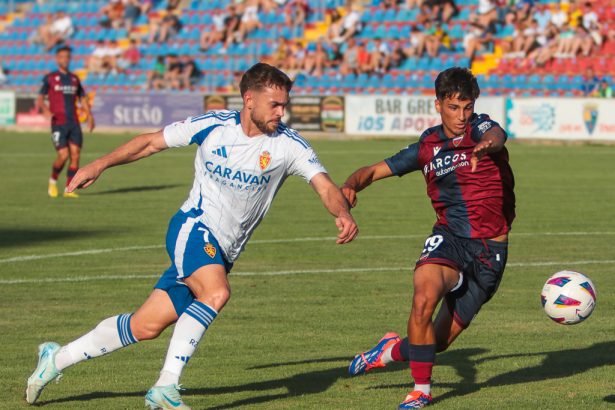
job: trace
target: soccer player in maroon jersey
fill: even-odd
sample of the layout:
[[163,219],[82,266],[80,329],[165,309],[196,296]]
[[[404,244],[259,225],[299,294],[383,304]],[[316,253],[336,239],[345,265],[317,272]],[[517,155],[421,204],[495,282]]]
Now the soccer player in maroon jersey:
[[[345,181],[342,191],[353,208],[357,202],[357,194],[375,181],[395,175],[401,176],[413,171],[422,171],[427,185],[427,190],[437,217],[435,225],[416,264],[413,280],[414,290],[411,313],[408,322],[408,338],[402,340],[396,333],[386,333],[375,347],[355,357],[349,367],[349,374],[357,375],[393,361],[408,361],[415,384],[414,388],[400,405],[398,409],[421,408],[432,403],[431,378],[436,352],[444,351],[470,323],[480,309],[495,293],[501,280],[506,262],[508,233],[515,215],[514,179],[504,144],[507,138],[506,132],[485,114],[474,114],[474,104],[480,93],[477,81],[468,69],[455,67],[441,72],[435,82],[436,97],[435,107],[441,118],[442,124],[426,130],[417,142],[381,162],[358,169]],[[436,318],[431,319],[440,300],[442,304]]]
[[[45,75],[36,104],[45,116],[51,120],[52,140],[57,152],[57,156],[52,167],[52,172],[48,187],[48,193],[50,197],[58,197],[57,179],[70,156],[70,163],[67,172],[67,181],[66,186],[68,186],[79,167],[80,153],[83,137],[77,111],[77,100],[87,116],[88,126],[91,133],[95,126],[86,95],[79,79],[75,74],[69,71],[69,67],[71,55],[71,47],[65,46],[58,49],[56,53],[57,70]],[[78,197],[77,193],[64,191],[64,197],[74,198]],[[44,100],[44,95],[48,95],[48,106]]]

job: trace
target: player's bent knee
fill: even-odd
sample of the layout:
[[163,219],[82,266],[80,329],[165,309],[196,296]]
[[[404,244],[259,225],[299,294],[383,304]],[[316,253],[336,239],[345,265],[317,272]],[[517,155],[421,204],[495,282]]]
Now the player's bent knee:
[[204,303],[213,308],[217,311],[220,312],[230,298],[231,294],[230,288],[221,288],[208,292],[204,295],[196,299]]

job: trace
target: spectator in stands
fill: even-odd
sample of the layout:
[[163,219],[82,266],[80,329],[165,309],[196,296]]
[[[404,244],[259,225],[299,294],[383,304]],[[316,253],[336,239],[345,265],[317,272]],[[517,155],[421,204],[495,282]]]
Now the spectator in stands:
[[149,91],[149,89],[160,89],[164,88],[164,78],[166,69],[165,58],[164,56],[158,56],[155,61],[152,69],[147,72],[147,80],[146,87]]
[[346,42],[350,38],[361,31],[361,14],[356,7],[353,7],[351,2],[347,2],[345,9],[346,13],[343,17],[341,23],[341,29],[339,32],[337,37],[333,39],[333,42],[342,43]]
[[598,49],[602,44],[603,40],[601,32],[601,25],[597,14],[593,9],[593,4],[587,1],[584,5],[583,14],[581,18],[580,32],[581,46],[581,50],[584,56],[589,56],[594,48]]
[[259,0],[246,0],[243,6],[243,12],[241,16],[240,23],[236,35],[236,42],[241,43],[246,37],[250,33],[256,29],[262,27],[259,17]]
[[294,71],[302,69],[304,65],[304,61],[306,56],[306,51],[303,45],[300,41],[296,41],[288,40],[291,44],[289,48],[287,48],[287,58],[285,63],[283,66],[289,71]]
[[599,85],[595,96],[597,97],[604,98],[613,98],[613,90],[609,83],[608,79],[607,78],[603,78]]
[[366,44],[362,41],[359,40],[357,43],[358,47],[357,49],[358,65],[358,73],[370,73],[372,67],[371,60],[371,56],[366,47]]
[[463,42],[466,57],[472,61],[477,51],[484,49],[492,43],[493,39],[493,25],[484,26],[476,22],[474,23],[470,23],[469,30],[464,37]]
[[202,75],[202,73],[193,58],[188,55],[183,55],[180,62],[181,64],[180,84],[179,89],[188,89],[193,92],[195,87],[199,81]]
[[304,61],[304,71],[309,74],[319,77],[322,75],[327,64],[328,57],[326,47],[322,36],[317,42],[308,44],[308,46],[306,49],[306,55]]
[[109,0],[109,3],[100,10],[104,16],[101,20],[100,23],[101,26],[107,28],[121,28],[124,24],[124,3],[120,0]]
[[106,55],[105,56],[103,65],[108,73],[110,72],[115,74],[122,70],[120,70],[117,65],[117,61],[121,56],[123,52],[122,48],[120,48],[116,40],[105,40]]
[[105,43],[101,38],[97,42],[95,47],[90,56],[88,61],[87,66],[89,73],[94,74],[98,74],[102,75],[108,73],[108,67],[105,67],[105,59],[108,54],[108,49]]
[[560,7],[557,3],[551,3],[551,23],[556,27],[558,31],[564,29],[565,25],[568,23],[569,19],[568,14],[562,9]]
[[72,36],[75,30],[72,20],[69,15],[62,11],[58,11],[55,15],[48,17],[47,23],[39,27],[36,35],[32,39],[33,42],[42,43],[48,52],[55,46],[65,41]]
[[389,69],[391,61],[391,51],[387,43],[383,42],[380,38],[375,38],[370,57],[370,64],[369,71],[377,73],[383,73]]
[[124,50],[121,55],[117,58],[116,67],[119,72],[124,72],[129,69],[134,68],[138,66],[142,57],[139,49],[137,46],[135,39],[131,39],[129,47]]
[[543,35],[539,28],[537,20],[532,19],[524,29],[519,33],[515,36],[515,40],[513,42],[513,49],[516,54],[521,57],[526,57],[529,53],[541,45],[538,42],[538,38]]
[[310,8],[307,0],[291,0],[284,5],[285,22],[288,27],[298,27],[303,28],[304,26],[310,11]]
[[544,3],[540,3],[535,5],[535,10],[533,14],[532,18],[537,21],[539,29],[544,32],[547,28],[552,18],[552,13],[549,7],[549,4]]
[[166,60],[166,67],[164,75],[164,83],[163,88],[180,89],[182,82],[182,64],[179,58],[176,54],[168,54]]
[[534,0],[516,0],[515,3],[519,20],[524,21],[530,20],[532,18],[532,14],[534,5]]
[[425,0],[422,5],[428,5],[431,9],[431,16],[434,16],[435,20],[441,22],[448,23],[452,17],[458,14],[458,10],[454,0]]
[[232,4],[228,6],[228,13],[225,19],[225,30],[224,37],[222,40],[224,45],[220,52],[225,53],[228,47],[231,45],[235,38],[237,30],[238,30],[241,23],[241,14],[235,5]]
[[583,79],[583,83],[581,85],[581,91],[583,96],[591,96],[595,94],[599,89],[600,79],[596,76],[592,67],[588,67],[586,70],[585,75]]
[[[425,34],[417,24],[411,27],[410,37],[408,46],[404,48],[404,55],[407,59],[407,57],[416,56],[420,56],[423,54],[425,47]],[[428,26],[432,24],[430,20],[426,20],[424,24]]]
[[555,56],[560,58],[573,57],[577,54],[581,46],[581,40],[578,35],[577,30],[579,29],[578,25],[573,25],[570,21],[559,31],[558,46]]
[[341,45],[336,43],[331,43],[327,50],[327,66],[331,68],[339,68],[343,64],[344,60],[344,54],[341,49]]
[[343,61],[340,67],[340,71],[342,75],[346,75],[351,73],[355,73],[355,74],[359,72],[359,48],[356,41],[354,37],[352,37],[348,40],[346,49],[343,53]]
[[136,22],[142,12],[142,8],[140,0],[125,0],[124,11],[124,20],[123,24],[127,31],[130,32],[133,26]]
[[437,57],[441,50],[450,50],[452,45],[451,40],[447,32],[443,28],[440,22],[435,22],[435,23],[428,33],[425,38],[425,49],[428,55],[433,58]]
[[172,9],[167,8],[165,15],[161,18],[154,18],[150,19],[150,31],[149,42],[151,43],[155,42],[164,43],[168,41],[172,37],[178,34],[181,29],[182,25],[179,19],[172,11]]
[[203,30],[201,34],[199,43],[201,51],[206,51],[215,44],[224,41],[226,32],[226,22],[228,14],[224,12],[219,9],[215,9],[212,16],[213,28],[212,30]]
[[403,64],[407,57],[404,50],[404,46],[402,42],[398,39],[394,39],[392,43],[391,52],[390,64],[390,68],[399,68]]
[[488,27],[497,20],[498,16],[498,5],[497,0],[479,0],[477,9],[475,14],[470,17],[471,22],[478,23],[478,25],[484,27],[484,28]]
[[339,37],[342,30],[342,21],[343,23],[342,17],[336,7],[327,11],[327,13],[330,22],[327,30],[326,37],[328,42],[332,44],[333,40]]

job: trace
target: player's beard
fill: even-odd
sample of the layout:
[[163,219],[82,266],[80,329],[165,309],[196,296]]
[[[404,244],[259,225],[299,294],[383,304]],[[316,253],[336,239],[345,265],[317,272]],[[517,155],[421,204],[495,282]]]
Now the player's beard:
[[277,126],[279,122],[276,124],[259,119],[255,117],[253,112],[250,113],[251,120],[258,129],[264,134],[270,134],[274,132],[277,128]]

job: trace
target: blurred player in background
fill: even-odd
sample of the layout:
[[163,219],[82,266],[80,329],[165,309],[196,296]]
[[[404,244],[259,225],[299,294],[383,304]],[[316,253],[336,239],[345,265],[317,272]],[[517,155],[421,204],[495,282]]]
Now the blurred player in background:
[[[52,166],[52,173],[49,181],[48,190],[49,196],[54,198],[58,196],[57,182],[59,175],[70,156],[70,162],[67,172],[67,179],[66,186],[68,186],[79,168],[80,151],[83,143],[83,136],[78,116],[77,105],[77,100],[87,116],[88,126],[91,133],[95,126],[87,97],[79,79],[75,74],[69,71],[69,67],[71,56],[71,48],[66,46],[58,49],[56,55],[58,70],[45,75],[36,103],[43,115],[51,120],[52,140],[57,152],[57,156]],[[63,197],[78,198],[77,193],[64,191]],[[48,106],[44,100],[44,96],[48,96]]]
[[145,404],[153,409],[189,409],[181,399],[178,386],[181,373],[206,331],[230,297],[230,287],[227,276],[253,232],[268,210],[275,195],[288,175],[299,175],[309,182],[331,214],[335,216],[339,232],[337,243],[342,244],[353,241],[358,231],[341,191],[331,180],[308,142],[280,121],[288,103],[292,83],[285,73],[271,66],[259,63],[248,70],[241,79],[240,88],[244,106],[241,111],[213,111],[172,124],[157,132],[137,136],[111,153],[96,160],[79,171],[68,188],[68,192],[91,185],[106,168],[138,160],[169,148],[197,144],[194,183],[188,199],[170,222],[166,239],[171,266],[165,271],[147,300],[134,314],[123,314],[105,319],[91,332],[62,347],[55,343],[47,342],[39,346],[39,362],[36,370],[28,380],[27,402],[34,403],[47,383],[60,376],[62,370],[81,361],[99,356],[140,341],[156,338],[166,327],[176,323],[160,378],[146,394]]
[[[501,280],[507,259],[508,235],[515,213],[514,178],[508,162],[508,152],[504,146],[507,136],[504,130],[487,115],[474,113],[474,104],[480,92],[476,79],[468,69],[452,68],[440,73],[435,81],[436,97],[435,106],[443,124],[427,129],[417,142],[379,163],[359,169],[347,179],[342,190],[351,205],[356,206],[358,193],[375,181],[395,175],[402,176],[413,171],[422,171],[427,184],[427,194],[431,199],[437,218],[432,235],[428,237],[415,268],[413,280],[414,290],[412,308],[408,323],[408,339],[401,340],[396,333],[387,333],[374,348],[356,356],[349,366],[349,374],[357,375],[393,361],[408,361],[416,385],[400,405],[400,409],[421,408],[432,403],[431,378],[436,352],[444,351],[469,324],[480,309],[495,293]],[[432,317],[440,300],[442,304],[434,322]]]

